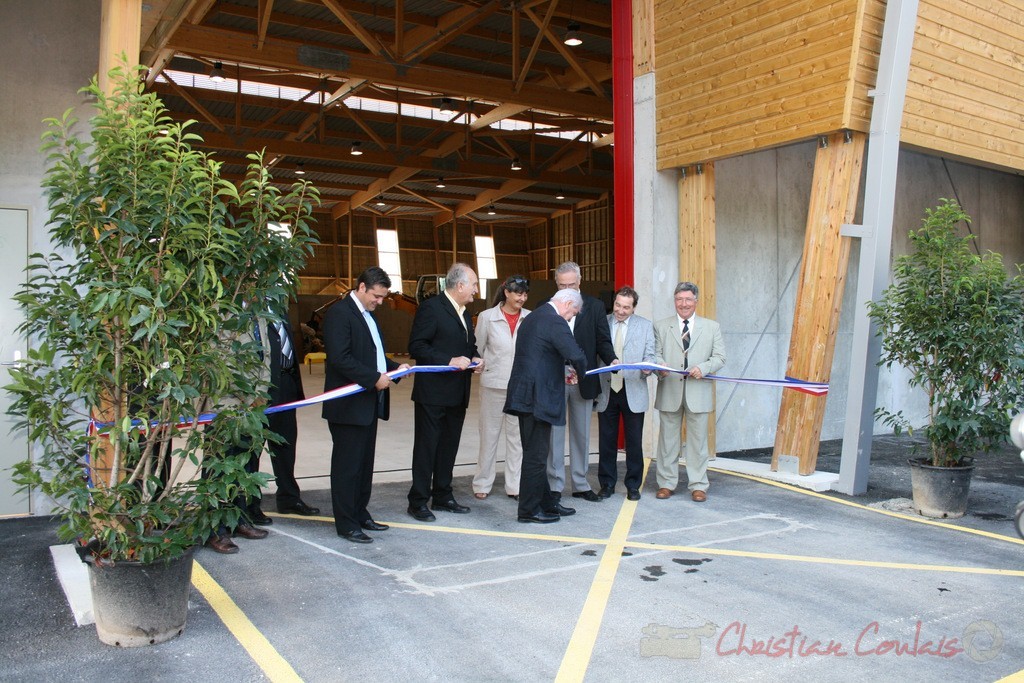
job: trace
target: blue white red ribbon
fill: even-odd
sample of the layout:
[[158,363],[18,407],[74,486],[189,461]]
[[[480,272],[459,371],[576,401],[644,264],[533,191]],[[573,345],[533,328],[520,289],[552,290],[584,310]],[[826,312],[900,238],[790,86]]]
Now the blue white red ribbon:
[[[828,391],[828,383],[813,382],[796,379],[788,376],[781,380],[746,378],[734,378],[710,374],[702,376],[705,379],[742,384],[779,387],[790,389],[817,396],[825,396]],[[690,372],[686,370],[645,362],[626,364],[619,364],[597,368],[587,371],[585,375],[593,375],[624,370],[637,370],[653,372],[668,372],[688,376]]]
[[[366,390],[363,386],[356,384],[349,384],[303,400],[272,406],[264,410],[264,414],[271,414],[313,405],[357,394]],[[418,365],[385,373],[393,380],[415,373],[436,373],[461,371],[459,367],[444,365]],[[218,413],[204,413],[193,419],[180,418],[178,425],[181,429],[207,424],[215,418]],[[99,422],[91,419],[87,429],[90,434],[109,426],[112,422]],[[477,368],[479,363],[471,363],[465,370],[471,370]],[[138,426],[142,424],[140,420],[132,420],[133,426]],[[151,428],[160,425],[156,421],[150,424]]]

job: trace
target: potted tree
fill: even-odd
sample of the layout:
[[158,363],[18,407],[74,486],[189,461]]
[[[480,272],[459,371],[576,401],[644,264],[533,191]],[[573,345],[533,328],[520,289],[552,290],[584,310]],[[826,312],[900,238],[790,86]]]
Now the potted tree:
[[[16,467],[15,481],[51,496],[62,518],[60,537],[79,542],[90,565],[98,635],[104,642],[125,646],[159,642],[175,636],[184,628],[193,549],[220,525],[235,526],[241,511],[229,502],[241,494],[256,494],[267,476],[245,471],[248,454],[226,455],[244,443],[259,449],[269,435],[260,407],[266,394],[264,365],[253,327],[271,318],[269,300],[286,301],[314,240],[307,224],[317,192],[305,182],[279,191],[259,154],[249,157],[248,171],[238,187],[221,177],[221,164],[191,146],[199,138],[171,119],[156,95],[144,93],[141,66],[112,70],[113,93],[101,93],[95,81],[81,91],[95,100],[88,137],[78,135],[70,112],[48,121],[43,148],[49,155],[45,180],[53,254],[33,254],[27,282],[16,296],[26,316],[22,329],[31,341],[27,359],[12,372],[13,413],[27,429],[36,453]],[[206,428],[198,428],[208,414],[217,414]],[[118,591],[113,603],[102,591]]]
[[[956,201],[943,199],[936,208],[927,210],[922,228],[910,232],[912,252],[895,259],[893,280],[879,301],[869,303],[869,312],[882,338],[881,366],[902,365],[910,374],[910,386],[922,388],[927,396],[928,414],[922,432],[929,450],[927,457],[910,459],[914,505],[920,515],[943,518],[964,515],[974,457],[1006,442],[1011,415],[1020,408],[1024,397],[1024,276],[1009,276],[999,255],[991,252],[981,255],[971,252],[972,235],[958,235],[957,225],[971,222]],[[904,431],[912,434],[915,427],[901,410],[878,409],[877,414],[898,434]]]

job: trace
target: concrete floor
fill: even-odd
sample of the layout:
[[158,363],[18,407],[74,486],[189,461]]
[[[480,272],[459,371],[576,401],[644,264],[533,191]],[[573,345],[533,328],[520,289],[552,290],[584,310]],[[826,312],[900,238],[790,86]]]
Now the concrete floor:
[[[642,501],[629,503],[621,494],[601,503],[574,502],[579,514],[548,526],[517,524],[515,502],[500,494],[479,502],[470,495],[471,466],[460,467],[455,494],[474,509],[468,516],[440,513],[434,524],[417,523],[405,514],[412,421],[401,412],[381,434],[372,512],[391,527],[368,545],[354,545],[336,537],[331,518],[275,517],[268,540],[240,541],[241,553],[227,557],[203,550],[196,555],[188,625],[183,636],[158,646],[125,651],[100,645],[91,627],[76,627],[52,571],[48,546],[54,542],[54,521],[46,518],[0,521],[5,581],[0,590],[0,681],[407,681],[609,681],[702,679],[735,681],[794,680],[992,681],[1024,678],[1024,543],[1013,533],[1012,508],[1024,494],[1024,465],[1008,450],[979,465],[972,487],[970,516],[942,524],[885,509],[899,507],[903,451],[893,439],[877,439],[871,491],[862,499],[819,493],[714,469],[708,503],[695,504],[685,496],[656,501],[652,470],[646,474]],[[330,511],[329,493],[324,487],[330,439],[317,411],[308,408],[301,417],[300,447],[306,501]],[[469,415],[459,462],[475,461],[475,414]],[[834,452],[824,447],[820,465],[835,465]]]

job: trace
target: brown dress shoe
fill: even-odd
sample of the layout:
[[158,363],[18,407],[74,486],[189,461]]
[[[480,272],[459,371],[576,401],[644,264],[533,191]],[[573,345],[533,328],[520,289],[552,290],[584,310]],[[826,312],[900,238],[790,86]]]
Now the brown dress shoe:
[[707,500],[707,496],[705,492],[700,490],[693,490],[691,493],[691,497],[694,502],[704,502]]
[[223,554],[234,554],[239,552],[239,547],[231,540],[230,536],[226,535],[222,536],[214,534],[206,541],[205,546],[217,552]]
[[659,488],[656,494],[656,499],[668,499],[673,495],[673,491],[669,489],[665,488]]
[[266,529],[259,529],[247,523],[239,523],[234,531],[234,535],[248,539],[253,540],[265,539],[269,533]]

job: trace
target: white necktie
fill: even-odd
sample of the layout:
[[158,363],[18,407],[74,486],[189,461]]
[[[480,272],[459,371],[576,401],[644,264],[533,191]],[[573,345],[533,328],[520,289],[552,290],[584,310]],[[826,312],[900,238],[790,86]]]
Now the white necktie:
[[382,343],[379,335],[375,321],[369,311],[364,310],[363,314],[376,348],[377,371],[381,373],[386,373],[386,365],[385,356]]

